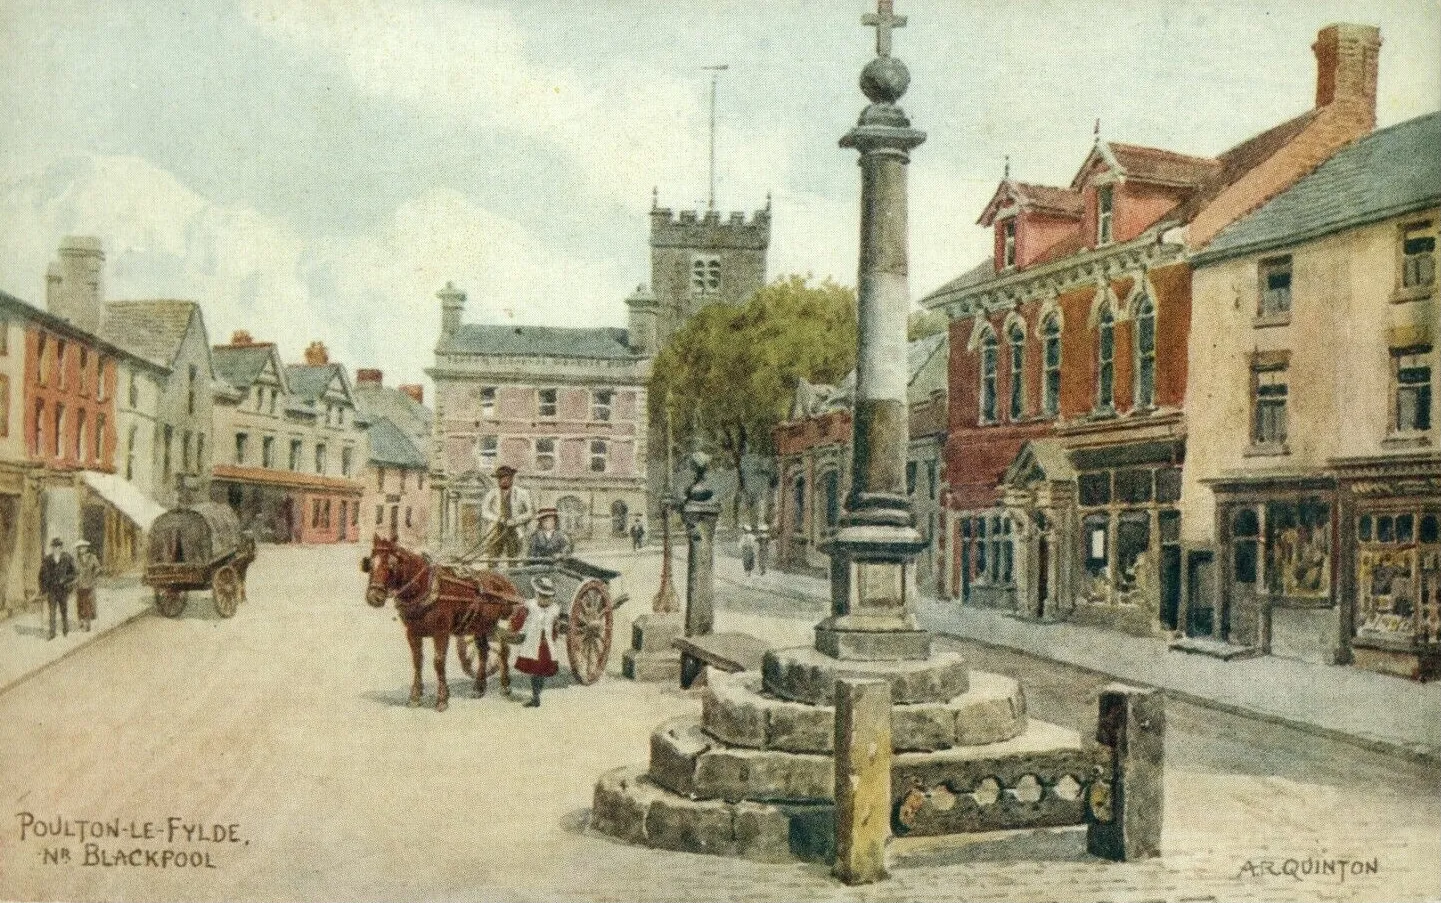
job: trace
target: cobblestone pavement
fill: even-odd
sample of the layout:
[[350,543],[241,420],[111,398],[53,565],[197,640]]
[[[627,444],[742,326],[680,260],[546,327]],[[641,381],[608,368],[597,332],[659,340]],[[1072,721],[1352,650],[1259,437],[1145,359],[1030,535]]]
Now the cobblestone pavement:
[[[585,831],[594,778],[607,768],[646,760],[649,730],[667,717],[698,710],[697,699],[674,688],[634,684],[610,675],[593,687],[552,686],[538,711],[495,693],[473,700],[452,656],[452,706],[445,714],[405,707],[410,662],[394,612],[364,606],[355,547],[267,548],[251,572],[250,597],[233,620],[218,621],[197,610],[180,619],[142,618],[0,695],[0,794],[11,809],[0,833],[0,900],[874,900],[1434,900],[1441,896],[1441,816],[1437,770],[1247,719],[1174,703],[1168,709],[1166,828],[1159,860],[1119,865],[1088,858],[1077,830],[895,842],[889,882],[845,889],[814,864],[769,865],[630,847]],[[1094,715],[1093,691],[1107,678],[976,645],[959,644],[976,667],[1022,676],[1035,716],[1085,729]],[[741,588],[723,592],[717,625],[804,643],[818,613],[814,606]],[[38,822],[118,819],[153,839],[101,839],[93,856],[78,838],[21,838],[26,813]],[[625,644],[628,618],[644,611],[655,584],[656,556],[617,553],[607,558],[626,571],[632,596],[616,629],[617,648]],[[201,857],[199,866],[85,865],[89,858],[139,849]],[[170,820],[224,826],[221,840],[166,836]],[[1376,864],[1369,874],[1313,874],[1344,859]]]

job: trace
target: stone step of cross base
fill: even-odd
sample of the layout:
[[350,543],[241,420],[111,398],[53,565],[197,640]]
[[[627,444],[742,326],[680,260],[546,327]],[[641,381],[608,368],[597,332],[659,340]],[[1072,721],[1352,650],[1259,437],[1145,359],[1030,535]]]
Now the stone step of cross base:
[[626,842],[659,849],[740,857],[765,862],[787,862],[795,857],[828,860],[833,842],[833,806],[777,806],[760,803],[695,800],[672,792],[648,780],[642,767],[627,766],[604,773],[596,783],[589,826],[598,832]]
[[622,676],[628,679],[647,682],[673,682],[678,681],[681,669],[681,659],[679,653],[673,651],[661,652],[647,652],[628,649],[622,653]]
[[[733,746],[801,753],[832,754],[834,741],[834,708],[829,705],[809,705],[778,698],[765,692],[760,674],[711,674],[703,698],[702,726],[715,738]],[[893,707],[893,745],[896,751],[926,751],[999,742],[1019,736],[1026,727],[1026,706],[1023,688],[1014,678],[971,670],[968,690],[942,703],[915,703]]]
[[[1006,741],[934,751],[898,753],[892,758],[892,793],[898,813],[908,798],[913,815],[907,829],[919,833],[945,833],[1079,823],[1084,807],[1082,789],[1092,780],[1104,759],[1093,745],[1083,744],[1077,732],[1030,718],[1021,734]],[[651,736],[651,756],[646,778],[653,784],[687,798],[733,802],[822,803],[834,800],[834,756],[730,746],[704,730],[699,720],[687,715],[662,724]]]
[[938,652],[923,660],[881,661],[857,661],[831,658],[809,646],[769,650],[762,660],[764,690],[782,699],[815,705],[832,704],[837,679],[885,679],[890,683],[893,704],[944,703],[968,690],[968,669],[963,658],[956,652]]

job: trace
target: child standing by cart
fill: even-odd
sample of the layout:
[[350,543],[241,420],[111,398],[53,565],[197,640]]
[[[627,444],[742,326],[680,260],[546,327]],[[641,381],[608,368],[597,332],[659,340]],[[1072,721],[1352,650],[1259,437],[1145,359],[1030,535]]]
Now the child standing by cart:
[[537,576],[531,582],[535,595],[516,611],[509,624],[510,631],[521,635],[514,667],[530,677],[532,698],[525,703],[525,707],[539,707],[541,692],[548,677],[559,673],[554,651],[559,638],[559,609],[555,604],[555,585],[549,577]]

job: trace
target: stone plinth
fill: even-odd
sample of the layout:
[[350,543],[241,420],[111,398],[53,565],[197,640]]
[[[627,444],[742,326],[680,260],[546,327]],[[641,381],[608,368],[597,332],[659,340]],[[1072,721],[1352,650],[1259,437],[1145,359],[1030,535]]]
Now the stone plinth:
[[876,661],[847,661],[833,658],[809,647],[770,650],[764,657],[762,669],[765,690],[783,699],[815,705],[826,705],[833,698],[836,680],[841,679],[883,679],[890,682],[893,702],[898,705],[927,702],[944,703],[969,689],[968,672],[964,659],[956,652],[937,653],[924,660]]
[[637,617],[632,627],[632,646],[622,655],[622,674],[627,678],[644,681],[672,681],[678,678],[681,668],[681,656],[672,646],[673,641],[683,634],[684,625],[679,613],[650,613]]
[[871,883],[886,877],[885,848],[890,835],[891,789],[891,694],[885,680],[839,680],[835,690],[834,775],[836,855],[832,874],[847,884]]

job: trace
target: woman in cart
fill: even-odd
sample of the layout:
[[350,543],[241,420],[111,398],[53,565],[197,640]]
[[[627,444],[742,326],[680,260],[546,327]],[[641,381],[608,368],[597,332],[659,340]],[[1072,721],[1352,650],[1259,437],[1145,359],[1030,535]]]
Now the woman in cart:
[[549,577],[537,576],[531,582],[534,594],[512,617],[509,625],[511,632],[520,635],[514,668],[530,676],[532,698],[525,703],[525,707],[539,707],[541,693],[546,679],[559,671],[554,651],[559,641],[559,607],[555,605],[555,585]]

